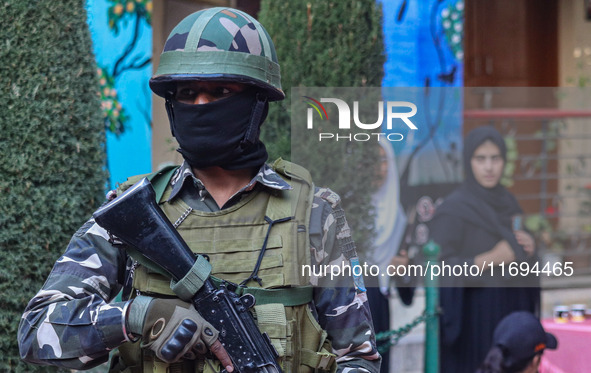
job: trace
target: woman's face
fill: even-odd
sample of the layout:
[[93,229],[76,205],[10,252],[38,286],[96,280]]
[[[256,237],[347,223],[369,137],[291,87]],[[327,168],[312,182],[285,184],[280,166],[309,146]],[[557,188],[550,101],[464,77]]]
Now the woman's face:
[[504,161],[500,151],[499,147],[489,140],[485,140],[474,152],[471,159],[471,166],[473,174],[477,182],[482,186],[486,188],[493,188],[498,184],[502,176],[504,167]]

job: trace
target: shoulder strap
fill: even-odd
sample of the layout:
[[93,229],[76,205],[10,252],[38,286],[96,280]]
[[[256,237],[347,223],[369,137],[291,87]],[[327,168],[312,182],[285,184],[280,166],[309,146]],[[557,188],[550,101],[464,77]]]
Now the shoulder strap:
[[148,174],[142,174],[128,177],[126,181],[117,187],[117,195],[119,195],[125,191],[143,178],[147,178],[151,182],[154,189],[156,193],[156,201],[159,202],[168,184],[174,173],[180,166],[176,165],[169,165],[155,172]]
[[279,158],[270,165],[274,171],[291,179],[295,179],[306,182],[309,186],[313,185],[312,178],[310,172],[305,168],[301,166],[291,162]]
[[154,189],[156,196],[156,202],[159,204],[166,189],[172,177],[176,171],[180,166],[176,165],[169,165],[157,171],[146,176],[146,177],[151,183]]

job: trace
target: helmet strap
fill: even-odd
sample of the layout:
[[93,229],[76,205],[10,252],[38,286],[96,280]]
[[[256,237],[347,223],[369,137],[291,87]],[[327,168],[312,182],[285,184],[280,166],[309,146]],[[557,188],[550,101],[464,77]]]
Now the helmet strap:
[[171,133],[173,137],[175,137],[174,128],[174,112],[173,110],[171,97],[168,94],[165,99],[165,106],[167,113],[169,121]]
[[260,127],[265,118],[267,114],[268,104],[268,99],[266,95],[257,92],[256,99],[256,103],[253,108],[250,120],[247,131],[244,138],[241,143],[241,146],[244,148],[251,146],[259,141]]

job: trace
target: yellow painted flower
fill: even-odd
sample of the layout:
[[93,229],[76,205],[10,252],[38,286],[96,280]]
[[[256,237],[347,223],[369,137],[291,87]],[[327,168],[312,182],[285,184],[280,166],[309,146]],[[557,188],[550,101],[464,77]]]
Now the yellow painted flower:
[[120,4],[116,4],[114,7],[114,14],[117,15],[121,15],[123,12],[123,6]]

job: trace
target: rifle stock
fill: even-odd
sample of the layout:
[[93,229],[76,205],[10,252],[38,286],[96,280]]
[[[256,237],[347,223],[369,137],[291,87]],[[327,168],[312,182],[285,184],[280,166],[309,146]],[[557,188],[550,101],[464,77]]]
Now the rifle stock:
[[[145,177],[114,200],[103,206],[93,214],[95,221],[102,227],[128,245],[133,247],[149,260],[167,272],[176,281],[182,279],[191,269],[196,260],[195,256],[177,231],[156,203],[154,191],[149,181]],[[239,297],[232,289],[237,285],[223,282],[218,289],[209,277],[191,301],[202,317],[218,330],[220,341],[227,351],[233,363],[235,371],[244,373],[257,372],[280,373],[281,369],[276,360],[278,355],[266,333],[261,334],[249,309],[255,302],[254,297],[249,294]]]

